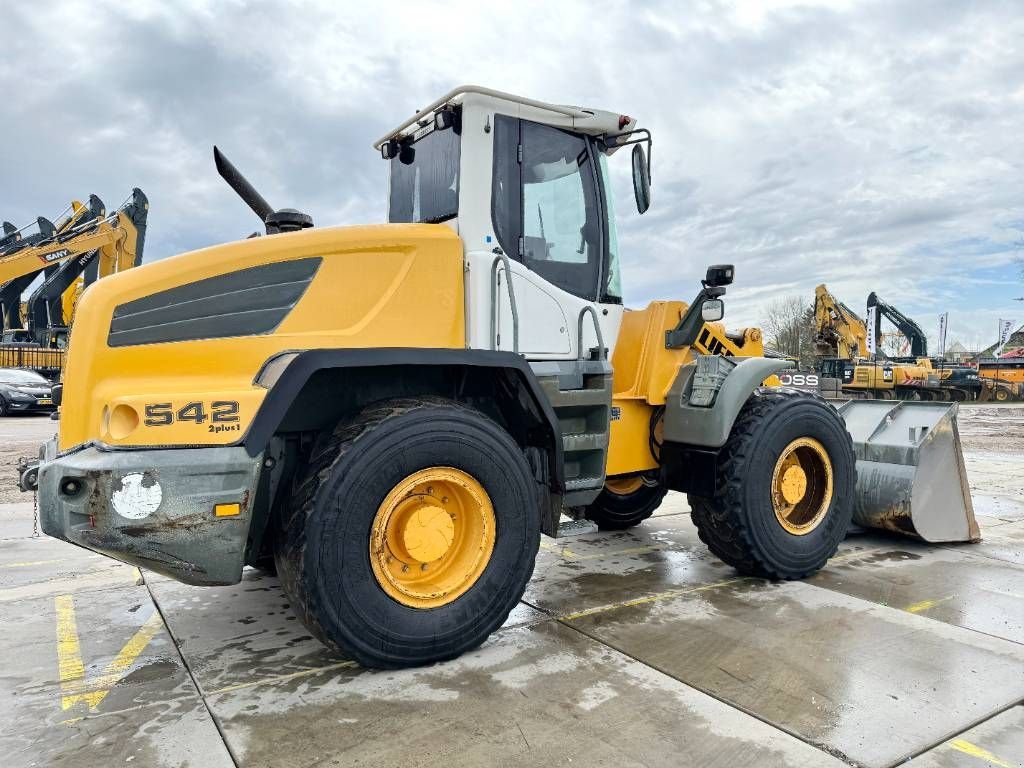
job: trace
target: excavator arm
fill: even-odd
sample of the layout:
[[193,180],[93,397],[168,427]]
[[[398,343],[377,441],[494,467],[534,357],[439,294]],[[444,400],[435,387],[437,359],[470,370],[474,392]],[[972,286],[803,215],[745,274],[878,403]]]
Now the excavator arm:
[[[927,336],[918,324],[900,312],[894,307],[880,299],[875,292],[870,292],[867,301],[867,305],[869,312],[872,307],[876,307],[877,312],[888,319],[906,337],[910,344],[910,353],[913,358],[927,358]],[[881,324],[876,322],[874,331],[875,335],[875,348],[880,349],[881,331]]]
[[[60,264],[90,251],[98,251],[100,263],[99,276],[103,277],[136,264],[141,254],[148,203],[143,193],[136,188],[130,203],[110,217],[87,220],[62,232],[54,231],[50,237],[8,253],[0,254],[0,285],[27,274]],[[29,238],[23,238],[22,243],[28,242]]]
[[29,330],[40,343],[51,327],[64,326],[74,309],[74,303],[81,290],[94,280],[135,266],[141,260],[149,203],[142,191],[135,189],[129,202],[111,216],[106,216],[103,204],[96,196],[91,196],[89,206],[73,203],[72,215],[55,228],[52,236],[0,256],[0,316],[6,329],[20,327],[19,306],[21,294],[40,273],[44,274],[43,282],[27,301],[26,313]]
[[834,357],[850,360],[867,357],[867,330],[864,321],[848,307],[830,293],[824,284],[817,286],[815,294],[815,344],[817,355],[824,357]]

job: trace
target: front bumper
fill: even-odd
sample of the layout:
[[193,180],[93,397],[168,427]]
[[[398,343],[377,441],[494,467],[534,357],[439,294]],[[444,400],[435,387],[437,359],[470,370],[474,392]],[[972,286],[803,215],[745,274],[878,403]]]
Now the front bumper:
[[37,400],[14,400],[12,399],[7,401],[7,407],[10,413],[51,413],[55,411],[57,407],[52,400],[48,403],[41,403]]
[[[43,445],[38,472],[40,523],[46,534],[137,566],[143,567],[192,585],[232,585],[240,580],[262,457],[250,457],[243,447],[214,447],[187,449],[110,451],[89,447],[57,458],[55,440]],[[220,505],[222,517],[214,511]]]

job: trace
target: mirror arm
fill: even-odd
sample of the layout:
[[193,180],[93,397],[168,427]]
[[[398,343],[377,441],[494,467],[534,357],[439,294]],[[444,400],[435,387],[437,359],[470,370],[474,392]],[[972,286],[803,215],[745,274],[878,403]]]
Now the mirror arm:
[[677,349],[693,345],[705,323],[702,316],[702,306],[707,299],[717,299],[726,293],[726,288],[722,286],[704,286],[695,299],[689,306],[677,325],[671,330],[666,331],[665,342],[666,349]]

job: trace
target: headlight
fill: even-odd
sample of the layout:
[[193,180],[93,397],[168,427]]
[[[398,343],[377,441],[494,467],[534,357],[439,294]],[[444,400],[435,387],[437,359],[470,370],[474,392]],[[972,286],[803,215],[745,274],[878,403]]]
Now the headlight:
[[27,393],[17,389],[12,388],[7,390],[8,395],[12,400],[19,401],[35,401],[35,395]]

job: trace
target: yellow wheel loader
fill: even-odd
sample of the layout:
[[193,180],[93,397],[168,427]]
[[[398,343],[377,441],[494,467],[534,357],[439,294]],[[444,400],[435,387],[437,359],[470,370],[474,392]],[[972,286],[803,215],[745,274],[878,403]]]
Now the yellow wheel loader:
[[[560,517],[589,518],[606,530],[642,523],[670,489],[687,492],[701,540],[739,572],[778,579],[801,578],[824,566],[856,519],[886,524],[920,514],[915,463],[933,442],[950,448],[956,435],[927,427],[932,411],[856,411],[856,445],[838,412],[818,397],[762,385],[791,362],[764,358],[759,330],[727,332],[719,322],[733,267],[712,265],[694,301],[657,301],[636,312],[623,308],[609,159],[629,147],[638,210],[649,207],[651,135],[623,114],[541,102],[470,85],[451,91],[373,144],[390,168],[389,224],[315,229],[311,217],[291,209],[274,210],[215,148],[217,169],[263,221],[268,234],[162,260],[98,282],[81,298],[62,385],[59,433],[21,473],[22,488],[38,491],[42,527],[53,536],[195,585],[236,584],[245,564],[260,565],[272,556],[288,598],[311,633],[366,666],[399,667],[452,658],[482,643],[516,605],[532,572],[541,534],[558,535]],[[888,494],[859,502],[855,478],[866,469],[878,473]],[[968,527],[970,501],[961,488],[960,529]]]

